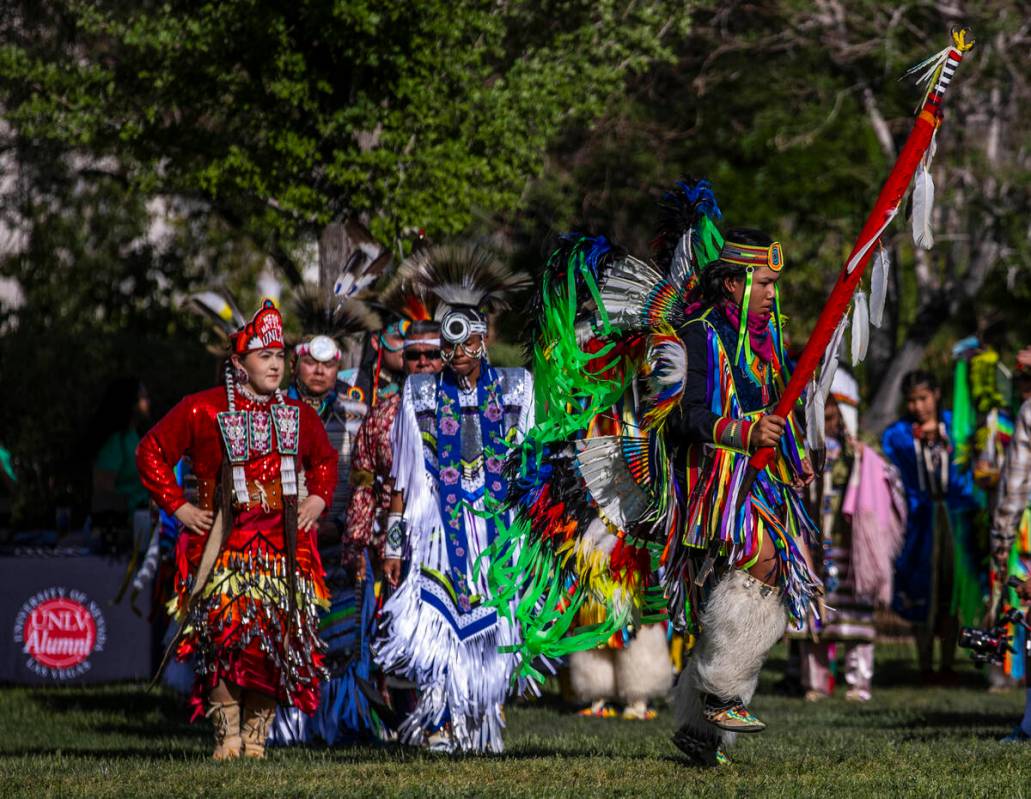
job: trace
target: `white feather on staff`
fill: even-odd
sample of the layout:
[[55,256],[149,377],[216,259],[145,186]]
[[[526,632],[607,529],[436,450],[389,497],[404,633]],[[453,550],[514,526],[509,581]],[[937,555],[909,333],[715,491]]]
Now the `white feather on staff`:
[[889,252],[881,245],[875,254],[872,268],[871,283],[870,312],[870,323],[879,328],[882,326],[888,283],[888,278],[891,265]]
[[840,349],[848,319],[846,314],[839,323],[825,351],[818,379],[815,371],[809,387],[805,410],[807,427],[806,436],[808,448],[815,452],[825,448],[825,425],[824,412],[826,399],[829,395],[839,360]]
[[815,452],[825,449],[825,399],[820,392],[815,373],[809,385],[807,401],[805,407],[806,429],[806,443],[808,451]]
[[869,342],[869,330],[870,316],[866,293],[859,289],[855,295],[851,327],[851,353],[853,367],[858,365],[866,358]]
[[914,180],[912,211],[912,223],[914,242],[918,247],[928,250],[933,247],[934,240],[931,225],[931,216],[934,200],[934,187],[932,177],[925,165],[921,163],[916,172]]
[[841,344],[843,340],[845,328],[848,322],[848,317],[843,315],[826,349],[819,380],[819,390],[824,400],[829,395],[834,377],[839,361]]

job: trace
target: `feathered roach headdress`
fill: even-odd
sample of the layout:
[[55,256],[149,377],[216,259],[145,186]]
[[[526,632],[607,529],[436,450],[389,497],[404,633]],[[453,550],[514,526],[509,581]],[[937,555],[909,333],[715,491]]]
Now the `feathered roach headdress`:
[[677,181],[673,190],[664,193],[660,201],[660,221],[657,235],[651,244],[657,263],[675,284],[685,292],[691,292],[696,285],[699,272],[718,258],[724,242],[715,224],[722,216],[709,180]]
[[427,298],[421,295],[420,288],[414,284],[408,275],[399,269],[391,278],[384,288],[370,304],[387,316],[399,319],[404,323],[416,321],[430,321],[433,317],[433,311],[436,307],[435,296]]
[[333,289],[320,287],[314,284],[304,284],[297,288],[291,301],[291,309],[300,323],[302,336],[295,346],[295,353],[304,354],[307,350],[319,361],[339,360],[345,352],[352,352],[361,346],[360,336],[380,328],[381,323],[378,316],[363,301],[349,297],[341,298]]
[[437,299],[436,317],[440,318],[452,308],[460,306],[472,307],[490,313],[508,308],[509,295],[530,285],[530,277],[522,272],[514,272],[490,250],[479,245],[447,244],[424,248],[404,261],[399,268],[396,278],[412,286],[424,298],[431,296]]
[[426,306],[435,306],[433,318],[441,322],[441,336],[453,343],[462,343],[469,335],[487,332],[487,314],[507,308],[512,293],[530,285],[528,274],[513,271],[491,251],[479,245],[450,244],[427,247],[412,255],[401,264],[395,279],[419,297]]

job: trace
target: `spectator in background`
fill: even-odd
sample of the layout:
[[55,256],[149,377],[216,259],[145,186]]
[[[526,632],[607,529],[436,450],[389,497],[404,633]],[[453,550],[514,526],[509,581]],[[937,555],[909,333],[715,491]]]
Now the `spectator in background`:
[[94,509],[122,509],[130,511],[148,507],[149,495],[140,480],[136,464],[135,453],[140,440],[139,429],[149,419],[150,403],[146,390],[137,378],[117,378],[108,384],[101,403],[93,418],[90,431],[94,442],[93,480],[94,492]]
[[882,438],[883,452],[899,470],[905,488],[908,517],[904,543],[895,564],[895,587],[893,608],[915,628],[921,677],[926,680],[932,673],[934,638],[941,639],[940,681],[948,682],[955,680],[952,669],[958,635],[958,624],[953,597],[953,559],[955,548],[950,514],[963,513],[973,508],[972,487],[969,472],[961,473],[955,468],[949,429],[952,415],[940,409],[940,389],[934,377],[926,371],[916,370],[906,374],[902,381],[902,394],[906,404],[906,414],[886,429]]
[[106,388],[102,401],[93,418],[90,429],[93,459],[93,493],[92,510],[94,514],[108,514],[125,519],[133,534],[133,545],[138,551],[146,546],[151,529],[149,495],[140,480],[136,462],[136,449],[140,441],[140,429],[146,426],[150,412],[150,401],[145,388],[136,377],[123,377],[111,381]]
[[13,460],[10,452],[0,443],[0,541],[4,541],[10,533],[7,529],[9,527],[12,507],[12,501],[16,491],[17,479],[16,473],[13,467]]
[[830,664],[843,655],[847,701],[865,702],[870,699],[874,666],[875,606],[885,606],[891,601],[893,560],[899,552],[906,519],[905,497],[897,473],[874,449],[858,439],[859,394],[856,379],[839,366],[825,405],[826,465],[822,473],[809,487],[811,515],[820,527],[823,545],[812,554],[825,587],[825,608],[816,627],[807,632],[819,634],[802,642],[802,674],[807,700],[816,701],[832,695],[836,680]]

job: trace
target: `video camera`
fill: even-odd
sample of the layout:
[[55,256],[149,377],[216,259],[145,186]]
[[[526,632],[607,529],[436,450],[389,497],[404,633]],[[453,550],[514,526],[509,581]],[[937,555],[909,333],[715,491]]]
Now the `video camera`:
[[[1011,645],[1012,638],[1007,632],[1008,625],[1020,625],[1030,634],[1031,628],[1022,612],[1017,608],[1007,608],[1004,612],[1000,606],[1000,611],[993,626],[989,628],[961,627],[958,643],[960,647],[970,650],[973,661],[978,665],[987,664],[1003,665],[1007,653],[1016,652]],[[1023,582],[1020,578],[1010,577],[1006,584],[1015,589]],[[1031,654],[1031,634],[1025,636],[1025,655]]]

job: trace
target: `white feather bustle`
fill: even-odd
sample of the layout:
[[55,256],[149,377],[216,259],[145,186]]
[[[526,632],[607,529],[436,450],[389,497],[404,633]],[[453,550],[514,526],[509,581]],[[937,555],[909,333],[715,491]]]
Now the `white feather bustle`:
[[664,278],[659,272],[647,264],[630,256],[625,256],[610,266],[602,279],[599,292],[611,324],[617,328],[638,327],[641,323],[641,316],[644,304],[654,289]]
[[[598,436],[577,442],[577,464],[580,475],[592,499],[605,519],[617,529],[628,530],[650,507],[649,498],[633,478],[623,456],[623,448],[629,443],[621,436]],[[642,439],[641,446],[646,446],[646,441]]]

